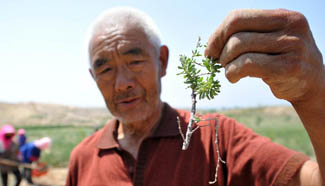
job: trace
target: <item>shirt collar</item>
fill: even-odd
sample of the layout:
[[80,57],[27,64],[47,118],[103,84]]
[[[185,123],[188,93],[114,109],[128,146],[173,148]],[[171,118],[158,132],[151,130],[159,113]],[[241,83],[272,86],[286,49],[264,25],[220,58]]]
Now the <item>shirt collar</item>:
[[97,147],[100,149],[105,149],[118,148],[119,146],[119,144],[117,142],[117,134],[118,120],[116,119],[115,119],[108,121],[108,122],[104,127],[102,130],[102,132],[98,142]]
[[[186,129],[184,123],[187,122],[182,119],[185,118],[189,118],[184,116],[190,113],[187,112],[182,110],[176,110],[172,108],[166,103],[164,103],[164,106],[162,116],[160,121],[157,127],[148,138],[152,138],[167,137],[176,136],[180,135],[177,122],[177,115],[181,120],[182,131],[184,132]],[[111,120],[105,125],[103,129],[97,145],[98,148],[103,149],[119,148],[119,145],[117,141],[117,130],[119,122],[116,118],[112,120]]]
[[[187,112],[182,110],[176,110],[171,107],[166,103],[164,103],[164,107],[162,116],[160,121],[157,127],[149,137],[154,137],[152,138],[159,137],[167,137],[180,135],[177,122],[177,117],[179,117],[180,118],[182,123],[185,122],[182,120],[183,116],[187,114]],[[185,125],[180,125],[183,126]]]

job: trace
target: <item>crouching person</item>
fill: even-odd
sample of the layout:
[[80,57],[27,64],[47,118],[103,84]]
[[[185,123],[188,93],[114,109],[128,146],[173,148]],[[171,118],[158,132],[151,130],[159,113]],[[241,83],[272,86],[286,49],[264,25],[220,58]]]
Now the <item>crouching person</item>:
[[[34,142],[27,143],[24,145],[20,147],[20,150],[22,158],[22,162],[31,164],[32,163],[38,162],[40,157],[41,157],[41,151],[46,149],[50,148],[51,143],[51,139],[47,137],[45,137],[38,140],[32,141]],[[24,168],[23,172],[23,176],[27,181],[30,184],[34,184],[32,180],[32,170],[29,168]]]

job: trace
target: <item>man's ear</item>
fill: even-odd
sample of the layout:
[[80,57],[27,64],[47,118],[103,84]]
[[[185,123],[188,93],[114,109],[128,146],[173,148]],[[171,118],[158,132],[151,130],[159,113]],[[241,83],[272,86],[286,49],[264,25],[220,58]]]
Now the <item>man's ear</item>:
[[166,70],[168,65],[169,51],[168,47],[165,45],[164,45],[160,47],[160,58],[159,56],[161,70],[160,73],[160,77],[162,77],[166,75]]
[[95,80],[95,77],[91,68],[88,69],[93,79]]

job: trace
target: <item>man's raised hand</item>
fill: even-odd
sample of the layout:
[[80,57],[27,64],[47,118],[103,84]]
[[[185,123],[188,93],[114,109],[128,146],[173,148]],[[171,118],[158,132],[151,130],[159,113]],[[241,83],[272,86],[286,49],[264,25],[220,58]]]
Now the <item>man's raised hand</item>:
[[230,82],[234,83],[247,76],[256,77],[260,78],[269,85],[274,95],[279,98],[293,102],[308,99],[312,96],[318,96],[319,90],[325,90],[325,72],[321,54],[316,45],[306,19],[301,13],[282,9],[272,10],[257,10],[236,10],[230,13],[213,34],[209,40],[205,55],[209,56],[215,59],[219,59],[220,63],[225,67],[226,76]]

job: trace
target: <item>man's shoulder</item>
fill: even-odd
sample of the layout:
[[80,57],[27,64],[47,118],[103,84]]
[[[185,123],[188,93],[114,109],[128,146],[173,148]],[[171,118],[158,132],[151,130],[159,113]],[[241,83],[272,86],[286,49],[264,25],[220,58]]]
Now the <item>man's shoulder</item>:
[[102,128],[100,129],[92,134],[93,135],[88,136],[81,141],[72,151],[71,154],[71,158],[73,158],[75,156],[81,157],[83,156],[87,156],[87,154],[93,154],[98,148],[97,149],[98,142],[102,135],[104,131],[104,128]]

